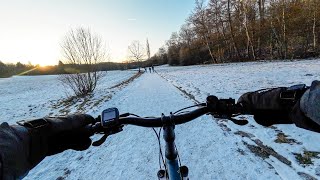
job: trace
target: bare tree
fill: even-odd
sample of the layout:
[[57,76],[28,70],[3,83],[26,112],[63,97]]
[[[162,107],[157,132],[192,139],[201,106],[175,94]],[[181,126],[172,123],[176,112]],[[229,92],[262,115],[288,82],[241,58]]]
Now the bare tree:
[[263,35],[264,37],[263,29],[265,26],[265,1],[267,0],[259,0],[257,1],[258,5],[259,19],[258,39],[258,50],[259,56],[261,56],[262,50],[262,42],[264,42],[264,38]]
[[201,35],[204,40],[204,44],[205,44],[209,52],[212,62],[217,63],[217,60],[215,55],[210,46],[210,43],[212,43],[210,39],[210,33],[212,28],[210,23],[210,19],[208,18],[206,6],[204,0],[196,0],[195,3],[196,5],[193,12],[188,20],[189,22],[195,26],[195,30]]
[[99,80],[102,76],[102,73],[98,71],[98,67],[97,64],[104,61],[107,58],[106,53],[107,51],[101,37],[92,33],[89,29],[83,28],[81,27],[74,30],[70,30],[65,37],[61,45],[62,50],[64,58],[64,64],[69,67],[69,74],[60,75],[60,80],[63,84],[72,89],[76,96],[83,96],[88,94],[94,91]]
[[243,10],[241,10],[244,16],[244,20],[243,24],[244,26],[245,32],[247,39],[247,53],[250,58],[250,50],[251,48],[252,58],[254,60],[256,60],[255,51],[255,50],[251,37],[250,38],[248,23],[249,25],[248,11],[248,7],[252,6],[252,5],[250,0],[242,0],[244,1],[240,1],[240,2],[242,9]]
[[150,59],[150,48],[149,43],[147,38],[146,43],[146,51],[148,59]]
[[128,51],[129,49],[130,56],[133,60],[133,61],[137,62],[137,63],[139,67],[139,71],[140,73],[141,61],[145,55],[144,53],[144,49],[142,45],[139,41],[136,40],[134,41],[128,46]]
[[287,27],[286,22],[286,0],[282,0],[282,20],[283,34],[284,50],[284,59],[288,58],[287,57],[287,36],[286,33],[287,35],[286,25]]
[[194,41],[195,37],[195,33],[192,29],[190,23],[185,23],[187,24],[183,24],[180,29],[179,33],[180,41],[184,44],[185,44],[189,47],[190,47],[192,42]]
[[234,24],[232,20],[232,7],[231,0],[227,0],[227,8],[228,20],[230,32],[232,41],[234,45],[234,46],[236,52],[238,60],[239,58],[240,60],[241,56],[238,45],[236,41],[234,29]]
[[318,11],[317,6],[316,0],[314,0],[312,1],[313,11],[313,19],[312,17],[313,21],[312,29],[313,41],[313,49],[315,52],[317,48],[316,33],[316,24],[318,16],[317,18],[316,13]]

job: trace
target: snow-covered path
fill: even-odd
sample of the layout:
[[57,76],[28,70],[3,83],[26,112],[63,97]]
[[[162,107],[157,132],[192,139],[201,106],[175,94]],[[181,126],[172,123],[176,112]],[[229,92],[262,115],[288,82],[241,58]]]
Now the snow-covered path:
[[[106,142],[100,147],[91,147],[87,150],[82,152],[78,152],[70,150],[55,156],[46,158],[42,163],[30,172],[26,179],[110,179],[156,179],[156,174],[159,168],[158,159],[158,144],[154,133],[152,129],[133,126],[126,126],[123,131],[108,138]],[[182,163],[190,168],[190,179],[281,179],[277,174],[281,174],[265,161],[249,152],[247,148],[243,143],[241,137],[235,135],[231,132],[222,130],[214,120],[208,116],[202,116],[196,120],[176,127],[176,142]],[[121,113],[129,112],[144,116],[159,116],[162,112],[167,114],[171,111],[175,111],[179,109],[193,104],[193,102],[182,95],[180,91],[156,74],[145,73],[126,88],[119,92],[109,101],[103,107],[117,107]],[[289,169],[288,179],[296,178],[296,173],[291,173]],[[100,138],[97,135],[94,139]],[[278,164],[282,164],[275,159]]]

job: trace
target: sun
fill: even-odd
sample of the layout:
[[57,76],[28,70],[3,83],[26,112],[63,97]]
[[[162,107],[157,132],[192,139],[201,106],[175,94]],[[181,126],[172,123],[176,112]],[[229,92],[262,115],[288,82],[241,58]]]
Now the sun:
[[53,63],[48,62],[40,61],[42,62],[37,61],[33,63],[38,66],[44,68],[42,67],[52,66],[55,64]]
[[42,64],[38,64],[40,68],[43,68],[49,66],[49,64],[40,63]]

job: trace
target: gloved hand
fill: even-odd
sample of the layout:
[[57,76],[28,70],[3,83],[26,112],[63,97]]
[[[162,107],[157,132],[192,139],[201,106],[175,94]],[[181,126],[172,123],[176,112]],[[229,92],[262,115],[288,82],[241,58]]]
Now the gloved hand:
[[280,98],[280,93],[288,89],[284,87],[278,87],[280,88],[269,89],[265,89],[253,92],[249,92],[244,94],[238,99],[238,103],[242,105],[246,114],[250,114],[254,115],[254,118],[258,124],[265,126],[269,126],[275,124],[288,124],[293,123],[289,117],[289,113],[294,105],[290,105],[284,104]]
[[[0,127],[0,149],[1,161],[0,166],[3,171],[3,176],[12,179],[18,178],[24,175],[31,169],[47,156],[56,154],[68,149],[81,150],[87,149],[91,144],[91,140],[89,137],[94,134],[87,129],[86,126],[94,122],[94,118],[89,115],[74,115],[63,117],[50,117],[37,120],[20,122],[19,125],[10,126],[6,123],[3,123]],[[30,121],[34,126],[36,127],[31,127]]]
[[33,149],[30,153],[31,157],[31,161],[34,161],[34,163],[38,163],[46,156],[53,155],[61,152],[68,149],[80,150],[84,150],[88,148],[91,144],[91,140],[89,137],[94,134],[88,130],[84,127],[94,122],[94,118],[92,116],[84,114],[79,114],[77,115],[73,115],[62,117],[48,117],[43,119],[49,123],[41,128],[27,128],[29,132],[31,139],[31,149]]
[[[320,81],[314,81],[311,86],[309,90],[305,87],[301,89],[297,89],[290,87],[289,88],[283,87],[278,88],[261,90],[253,92],[249,92],[244,94],[238,99],[238,103],[243,106],[245,113],[254,115],[254,118],[257,123],[264,126],[269,126],[275,124],[289,124],[293,123],[298,127],[317,132],[320,132],[320,115],[319,111],[320,97]],[[295,93],[294,98],[290,98],[291,93]],[[293,92],[292,89],[296,89]]]
[[46,155],[53,155],[61,152],[68,149],[79,150],[84,150],[88,148],[91,144],[91,140],[89,137],[93,135],[93,132],[91,132],[87,129],[85,127],[90,124],[94,123],[94,119],[91,115],[82,114],[80,115],[75,115],[63,117],[44,118],[49,122],[48,139],[48,151]]

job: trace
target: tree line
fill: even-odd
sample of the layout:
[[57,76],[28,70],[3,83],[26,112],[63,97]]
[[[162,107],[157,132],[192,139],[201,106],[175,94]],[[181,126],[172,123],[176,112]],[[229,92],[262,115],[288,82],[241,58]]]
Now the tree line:
[[251,61],[269,59],[290,59],[315,57],[319,56],[319,52],[320,8],[320,3],[316,0],[210,0],[207,2],[204,0],[196,0],[194,9],[178,32],[173,32],[170,38],[162,48],[152,57],[148,60],[161,64],[169,63],[171,65],[188,65],[204,63],[217,63],[232,62]]
[[[54,65],[42,67],[38,66],[40,65],[24,64],[19,62],[15,64],[11,63],[4,63],[0,61],[0,78],[4,78],[13,76],[14,75],[47,75],[66,74],[70,74],[80,72],[87,72],[86,66],[84,65],[70,64],[65,64],[61,61],[60,60],[58,65]],[[96,69],[100,71],[120,70],[133,69],[138,67],[138,66],[137,62],[124,63],[108,62],[102,62],[94,65],[92,66],[96,66]]]
[[4,78],[23,73],[28,71],[34,68],[35,66],[29,63],[30,64],[23,64],[19,62],[15,63],[17,64],[9,63],[3,63],[1,60],[0,62],[0,78]]

